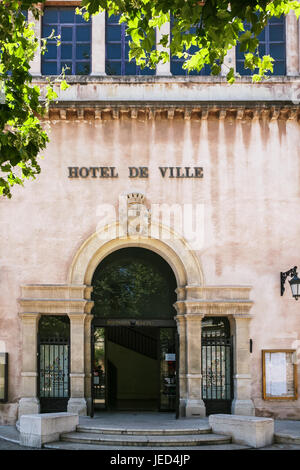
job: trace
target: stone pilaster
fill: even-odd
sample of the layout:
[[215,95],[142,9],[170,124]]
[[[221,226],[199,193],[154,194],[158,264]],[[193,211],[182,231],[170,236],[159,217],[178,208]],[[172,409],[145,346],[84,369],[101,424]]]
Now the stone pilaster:
[[91,403],[91,370],[92,366],[91,361],[91,323],[94,315],[87,315],[85,321],[84,329],[85,339],[85,343],[84,347],[85,351],[85,362],[84,360],[85,366],[85,396],[87,404],[87,410],[89,414]]
[[22,379],[21,386],[21,398],[19,401],[19,416],[26,414],[32,414],[39,413],[40,409],[40,405],[37,392],[37,378],[38,374],[37,367],[37,342],[38,324],[40,316],[39,314],[31,313],[22,313],[20,316],[22,324],[22,370],[21,375]]
[[[41,53],[40,46],[39,46],[36,51],[35,56],[33,60],[30,64],[30,72],[32,76],[40,76],[41,74]],[[39,41],[40,43],[41,35],[41,17],[38,18],[40,19],[35,19],[32,13],[33,12],[28,11],[28,23],[33,23],[33,29],[36,37],[37,37]]]
[[249,343],[250,339],[249,330],[249,325],[251,318],[250,316],[234,314],[233,317],[235,321],[235,329],[234,334],[235,342],[233,350],[234,350],[234,372],[233,376],[234,384],[234,398],[232,404],[232,414],[243,415],[255,415],[254,405],[251,398],[251,384],[250,361],[250,347]]
[[186,352],[187,352],[186,357],[187,361],[186,370],[187,396],[186,403],[186,417],[206,417],[206,412],[205,405],[202,399],[202,381],[201,358],[201,323],[203,315],[199,313],[189,313],[189,308],[185,314],[186,324],[186,341],[187,345]]
[[235,72],[236,70],[236,48],[234,47],[232,47],[227,53],[224,59],[224,63],[223,64],[221,67],[221,76],[226,76],[231,68],[233,67]]
[[80,415],[87,415],[87,406],[85,398],[85,363],[84,359],[85,351],[85,331],[86,313],[69,313],[70,323],[71,349],[70,354],[71,358],[70,383],[70,387],[71,391],[68,403],[67,411],[73,413],[77,413]]
[[[157,50],[160,51],[167,51],[170,57],[170,51],[169,47],[167,48],[166,48],[161,45],[159,45],[159,43],[163,35],[168,34],[170,38],[170,23],[164,23],[160,29],[157,28],[156,37],[156,42]],[[159,76],[170,76],[171,74],[170,67],[171,65],[169,60],[168,62],[164,63],[161,62],[157,65],[156,70],[156,75]]]
[[186,404],[187,398],[187,393],[186,358],[186,323],[185,316],[179,313],[175,318],[177,323],[177,329],[179,337],[179,353],[180,351],[179,358],[179,417],[185,417]]
[[92,17],[92,54],[91,75],[106,75],[105,70],[105,11]]
[[286,17],[286,74],[289,76],[294,76],[299,75],[299,24],[295,14],[292,10]]

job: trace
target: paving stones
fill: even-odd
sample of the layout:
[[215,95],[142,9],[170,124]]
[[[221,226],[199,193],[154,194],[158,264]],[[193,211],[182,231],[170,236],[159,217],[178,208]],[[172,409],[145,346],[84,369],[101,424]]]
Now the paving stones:
[[229,451],[238,450],[249,450],[249,447],[235,444],[221,444],[196,446],[172,447],[156,447],[146,446],[148,447],[141,446],[133,448],[132,446],[108,446],[95,444],[77,443],[73,442],[59,441],[60,442],[49,443],[44,446],[45,449],[49,449],[69,451],[83,450],[88,451],[100,450],[111,451],[131,451],[135,452],[144,451],[153,451],[157,452],[170,451],[200,451],[231,450]]

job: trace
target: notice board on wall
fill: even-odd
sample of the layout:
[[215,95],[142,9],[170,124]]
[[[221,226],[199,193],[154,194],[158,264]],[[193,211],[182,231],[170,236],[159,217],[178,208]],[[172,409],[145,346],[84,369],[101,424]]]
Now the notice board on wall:
[[268,400],[276,399],[287,400],[293,400],[297,399],[297,375],[296,352],[295,350],[263,350],[262,353],[263,379],[263,399]]
[[7,401],[8,383],[8,353],[0,353],[0,403],[5,402]]

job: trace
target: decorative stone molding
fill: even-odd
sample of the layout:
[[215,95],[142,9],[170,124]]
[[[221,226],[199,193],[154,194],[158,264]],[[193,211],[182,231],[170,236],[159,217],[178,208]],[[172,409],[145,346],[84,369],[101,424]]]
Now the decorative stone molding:
[[253,302],[249,299],[251,288],[250,286],[188,286],[176,288],[176,291],[178,299],[174,306],[176,308],[178,315],[194,314],[201,315],[230,315],[234,317],[244,316],[250,316],[250,310],[253,304]]
[[22,297],[18,299],[20,307],[20,315],[27,312],[34,314],[63,315],[75,313],[76,314],[84,313],[89,314],[94,304],[90,299],[92,288],[84,285],[27,285],[21,287],[21,293]]
[[213,300],[225,300],[223,301],[232,300],[249,300],[250,292],[252,288],[251,286],[187,286],[183,287],[180,287],[176,289],[178,300],[194,300],[198,299]]
[[63,299],[18,299],[21,309],[21,313],[25,313],[30,312],[34,314],[62,315],[71,314],[90,313],[93,306],[93,302],[86,300],[75,300],[71,299],[67,300]]
[[117,103],[101,103],[96,102],[60,103],[52,106],[42,119],[49,121],[88,121],[126,120],[137,119],[142,121],[151,120],[190,120],[197,121],[206,120],[253,121],[257,119],[270,121],[279,120],[294,120],[298,121],[300,117],[300,109],[298,105],[290,104],[277,104],[265,102],[261,103],[246,103],[242,105],[233,103],[211,103],[213,104],[190,103],[186,102],[181,104],[175,103],[153,103],[125,104],[121,102]]
[[[200,263],[194,252],[182,237],[175,236],[171,229],[162,225],[152,221],[149,230],[150,234],[156,234],[156,236],[150,236],[118,237],[120,226],[118,222],[114,223],[107,227],[100,228],[88,238],[74,255],[73,261],[69,269],[68,280],[71,285],[76,284],[90,285],[95,270],[98,265],[106,256],[115,251],[126,247],[137,246],[148,249],[153,251],[165,259],[173,270],[178,286],[193,285],[198,285],[203,283],[203,276]],[[115,234],[109,240],[107,236],[108,232]]]
[[186,315],[188,314],[207,315],[217,315],[215,316],[230,315],[234,316],[238,315],[245,316],[250,316],[249,312],[254,302],[249,301],[233,300],[224,301],[216,300],[210,300],[208,301],[199,299],[199,300],[190,301],[190,300],[177,301],[174,305],[178,313]]
[[21,286],[21,298],[30,299],[90,299],[92,287],[91,286],[81,285],[57,284],[29,284]]

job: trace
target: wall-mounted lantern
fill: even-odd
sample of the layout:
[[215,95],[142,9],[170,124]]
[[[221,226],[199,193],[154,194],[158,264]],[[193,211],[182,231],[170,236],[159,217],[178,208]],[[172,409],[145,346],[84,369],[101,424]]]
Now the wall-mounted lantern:
[[8,398],[8,353],[0,353],[0,403],[3,402],[1,403],[7,402]]
[[281,272],[280,274],[281,288],[281,296],[282,296],[285,290],[284,285],[285,281],[288,276],[291,276],[292,278],[289,282],[291,287],[292,295],[297,301],[299,296],[300,298],[300,279],[298,278],[297,271],[297,266],[295,266],[295,267],[286,272]]

